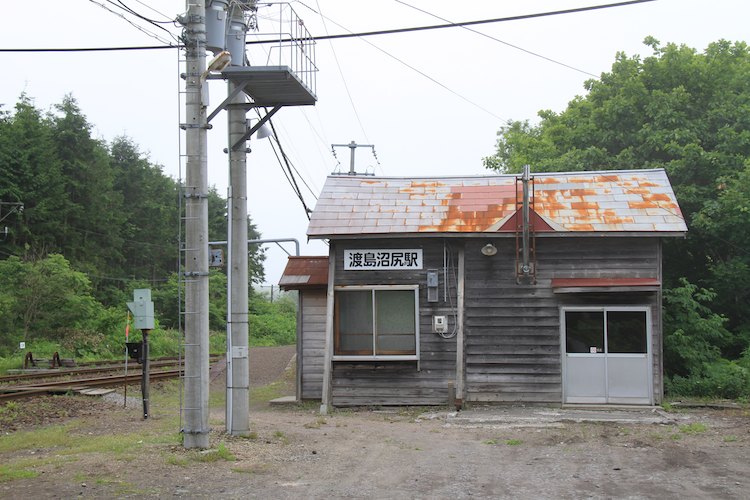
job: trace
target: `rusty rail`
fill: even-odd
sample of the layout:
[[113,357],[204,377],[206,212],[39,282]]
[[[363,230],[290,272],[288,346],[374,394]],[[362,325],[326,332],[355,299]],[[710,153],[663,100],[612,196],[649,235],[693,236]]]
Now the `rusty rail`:
[[[24,398],[41,394],[54,393],[64,393],[94,387],[99,387],[118,386],[126,383],[139,383],[141,379],[141,373],[134,373],[136,374],[120,375],[51,382],[47,382],[36,384],[8,386],[0,388],[0,401]],[[174,378],[179,377],[184,371],[180,369],[170,370],[152,372],[148,380],[156,380]]]

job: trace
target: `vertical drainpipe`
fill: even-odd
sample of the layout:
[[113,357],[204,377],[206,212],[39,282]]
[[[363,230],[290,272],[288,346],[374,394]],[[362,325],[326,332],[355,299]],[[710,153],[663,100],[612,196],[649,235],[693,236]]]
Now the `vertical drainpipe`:
[[457,287],[457,314],[456,321],[457,325],[456,346],[456,395],[455,400],[456,408],[462,407],[464,399],[464,372],[465,368],[464,357],[464,292],[465,266],[465,247],[461,246],[458,251],[458,276],[456,285]]
[[530,171],[530,165],[525,165],[523,169],[522,181],[523,185],[523,198],[522,215],[523,219],[522,238],[522,266],[521,270],[523,275],[524,280],[528,280],[531,272],[530,263],[530,230],[529,226],[530,222],[530,212],[529,201],[530,195],[529,191]]

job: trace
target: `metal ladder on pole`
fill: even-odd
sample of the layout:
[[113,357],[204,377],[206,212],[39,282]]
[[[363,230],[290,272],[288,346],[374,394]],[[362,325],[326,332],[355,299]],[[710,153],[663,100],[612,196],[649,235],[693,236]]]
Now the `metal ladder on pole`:
[[178,194],[177,198],[179,219],[178,226],[178,264],[177,268],[178,317],[178,359],[181,370],[179,381],[179,431],[183,432],[183,416],[186,411],[201,411],[201,408],[191,408],[185,406],[184,394],[186,374],[185,365],[186,353],[188,349],[193,349],[201,347],[195,344],[187,344],[185,340],[184,320],[187,315],[197,314],[197,311],[186,311],[184,292],[187,283],[194,283],[195,279],[189,279],[185,272],[185,261],[187,254],[192,250],[187,248],[185,238],[186,230],[185,225],[187,221],[198,217],[187,217],[185,201],[196,188],[185,185],[183,175],[185,175],[188,156],[186,149],[186,143],[184,122],[184,111],[186,107],[186,99],[187,93],[184,76],[187,70],[187,62],[184,55],[184,50],[179,50],[178,55],[178,150]]

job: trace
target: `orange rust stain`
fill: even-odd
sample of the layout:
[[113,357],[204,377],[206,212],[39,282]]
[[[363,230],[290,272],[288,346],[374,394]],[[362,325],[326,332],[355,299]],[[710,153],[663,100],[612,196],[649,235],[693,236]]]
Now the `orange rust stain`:
[[628,207],[632,209],[640,209],[655,208],[659,208],[659,205],[656,203],[648,201],[639,202],[633,201],[629,202],[628,203]]
[[412,181],[411,185],[412,187],[433,188],[446,186],[445,184],[437,181],[424,182],[420,182]]
[[633,223],[634,219],[631,217],[606,217],[605,220],[606,224],[622,224]]
[[658,193],[656,194],[644,195],[643,198],[648,201],[663,201],[667,202],[671,201],[671,198],[666,194],[662,193]]
[[598,203],[592,202],[572,202],[571,204],[571,208],[575,210],[597,210],[599,207]]
[[650,192],[650,190],[645,188],[646,187],[634,187],[626,190],[627,195],[628,194],[633,194],[648,195]]
[[649,181],[641,180],[640,182],[639,180],[639,185],[643,187],[659,187],[661,186],[657,183],[656,183]]
[[546,177],[537,177],[534,179],[534,183],[537,184],[558,184],[562,182],[560,179],[552,177],[548,177],[544,176]]
[[472,205],[468,206],[469,210],[464,211],[456,204],[450,202],[448,211],[438,226],[429,226],[431,231],[452,232],[468,232],[483,231],[506,214],[501,205],[490,205],[483,207],[485,210],[477,210],[477,205]]
[[593,231],[593,225],[589,224],[568,224],[567,226],[566,224],[566,229],[573,231]]
[[382,181],[366,180],[362,180],[361,183],[364,184],[371,184],[369,185],[376,184],[380,184],[381,182]]
[[594,196],[598,194],[596,190],[592,189],[571,189],[570,191],[569,189],[570,196],[584,197],[587,196]]
[[535,204],[544,212],[550,212],[560,210],[565,210],[569,208],[569,206],[565,204],[557,202],[557,201],[553,199],[549,201],[544,201],[541,203]]

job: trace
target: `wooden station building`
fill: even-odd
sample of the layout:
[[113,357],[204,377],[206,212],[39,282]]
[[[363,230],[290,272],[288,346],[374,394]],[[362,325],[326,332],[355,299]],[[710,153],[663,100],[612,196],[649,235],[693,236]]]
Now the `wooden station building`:
[[328,176],[310,221],[307,237],[329,240],[328,257],[291,257],[279,285],[300,291],[298,334],[298,399],[320,399],[325,407],[360,405],[443,405],[450,401],[564,404],[659,404],[663,394],[661,305],[662,237],[683,236],[688,229],[664,170],[643,170],[532,174],[527,170],[522,176],[504,175],[473,177],[391,178],[351,175]]

